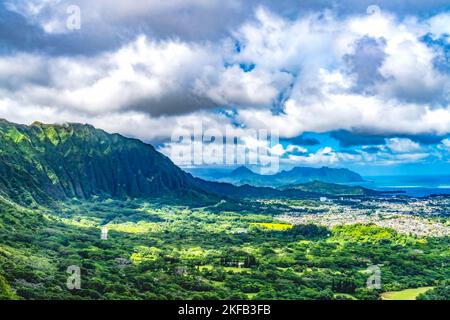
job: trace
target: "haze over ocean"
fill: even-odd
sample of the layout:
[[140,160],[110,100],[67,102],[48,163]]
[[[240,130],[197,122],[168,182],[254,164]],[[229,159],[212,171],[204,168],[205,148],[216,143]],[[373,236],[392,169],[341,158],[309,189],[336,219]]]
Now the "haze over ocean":
[[430,195],[446,194],[450,194],[450,175],[387,175],[383,176],[363,176],[366,182],[357,184],[369,188],[382,191],[404,191],[406,195],[416,197],[422,197]]

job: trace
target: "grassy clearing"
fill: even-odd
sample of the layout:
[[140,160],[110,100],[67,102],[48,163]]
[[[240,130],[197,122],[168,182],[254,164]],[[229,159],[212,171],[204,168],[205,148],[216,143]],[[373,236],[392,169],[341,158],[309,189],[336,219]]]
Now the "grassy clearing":
[[254,299],[257,294],[258,293],[246,293],[245,295],[247,299],[251,300]]
[[109,230],[114,231],[126,233],[137,234],[145,234],[149,232],[157,232],[161,230],[160,226],[156,223],[152,223],[141,221],[137,223],[126,222],[128,223],[114,224],[108,224],[107,226]]
[[396,291],[386,292],[382,294],[382,299],[385,300],[415,300],[418,295],[424,293],[429,290],[433,288],[434,287],[421,287],[419,288],[409,289],[398,291]]
[[252,227],[253,226],[261,227],[266,229],[279,231],[288,230],[292,228],[294,226],[290,224],[278,223],[251,223]]

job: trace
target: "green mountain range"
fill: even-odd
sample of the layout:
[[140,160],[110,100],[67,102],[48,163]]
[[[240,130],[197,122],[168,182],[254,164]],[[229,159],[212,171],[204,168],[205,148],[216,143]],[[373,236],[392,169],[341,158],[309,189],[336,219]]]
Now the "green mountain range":
[[[319,195],[323,190],[325,194],[341,194],[344,188],[346,194],[357,195],[365,194],[362,189],[329,184],[320,188],[311,188],[295,185],[278,189],[270,187],[257,187],[246,184],[233,184],[207,181],[194,177],[178,168],[171,160],[155,150],[153,146],[134,139],[127,138],[117,134],[109,134],[90,125],[73,124],[51,125],[36,122],[29,126],[11,123],[5,120],[0,120],[0,197],[28,207],[35,205],[49,205],[54,201],[74,198],[81,199],[89,199],[95,196],[117,198],[168,198],[180,201],[192,201],[213,202],[225,197],[229,198],[274,197],[310,197]],[[329,169],[295,168],[295,172],[312,172],[337,180],[339,175],[343,179],[359,179],[361,176],[344,169]],[[260,176],[245,168],[237,170],[233,175],[242,177],[243,175]],[[275,186],[293,180],[279,178]],[[292,176],[286,172],[280,172],[279,177]],[[312,179],[318,174],[309,174]]]
[[134,139],[129,139],[117,134],[110,134],[89,125],[72,124],[56,125],[48,125],[36,122],[29,126],[15,124],[2,120],[0,124],[0,195],[21,204],[29,205],[33,203],[47,204],[53,199],[61,199],[76,198],[87,199],[93,196],[126,197],[186,197],[203,198],[209,195],[198,187],[188,175],[176,166],[166,157],[157,151],[150,145]]
[[286,170],[272,175],[264,175],[258,174],[252,171],[245,166],[241,166],[230,173],[216,180],[231,183],[237,185],[242,185],[247,184],[259,187],[278,187],[286,185],[290,185],[306,183],[315,181],[319,181],[329,183],[336,183],[363,182],[364,180],[359,174],[344,168],[335,168],[323,167],[319,168],[305,167],[296,167],[290,170]]

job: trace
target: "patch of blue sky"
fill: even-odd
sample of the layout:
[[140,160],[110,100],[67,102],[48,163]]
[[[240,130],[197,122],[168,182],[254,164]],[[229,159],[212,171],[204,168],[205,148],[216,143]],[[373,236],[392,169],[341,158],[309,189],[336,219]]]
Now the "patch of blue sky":
[[438,55],[434,60],[434,67],[438,70],[442,72],[450,73],[450,35],[446,34],[439,37],[435,37],[434,35],[429,33],[421,38],[421,41],[425,43],[428,46],[441,51],[442,54]]
[[256,66],[254,63],[240,63],[239,66],[244,72],[250,72],[254,70]]

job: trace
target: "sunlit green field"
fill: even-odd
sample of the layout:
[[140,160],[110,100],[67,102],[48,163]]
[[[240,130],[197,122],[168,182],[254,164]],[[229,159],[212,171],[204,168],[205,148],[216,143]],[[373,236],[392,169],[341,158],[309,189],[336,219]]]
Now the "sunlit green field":
[[252,223],[251,225],[264,228],[271,230],[281,231],[290,229],[294,226],[290,224],[278,223]]
[[385,300],[415,300],[419,294],[420,294],[424,293],[433,288],[434,287],[420,287],[422,288],[408,289],[403,290],[399,291],[396,291],[386,292],[382,294],[382,299]]

